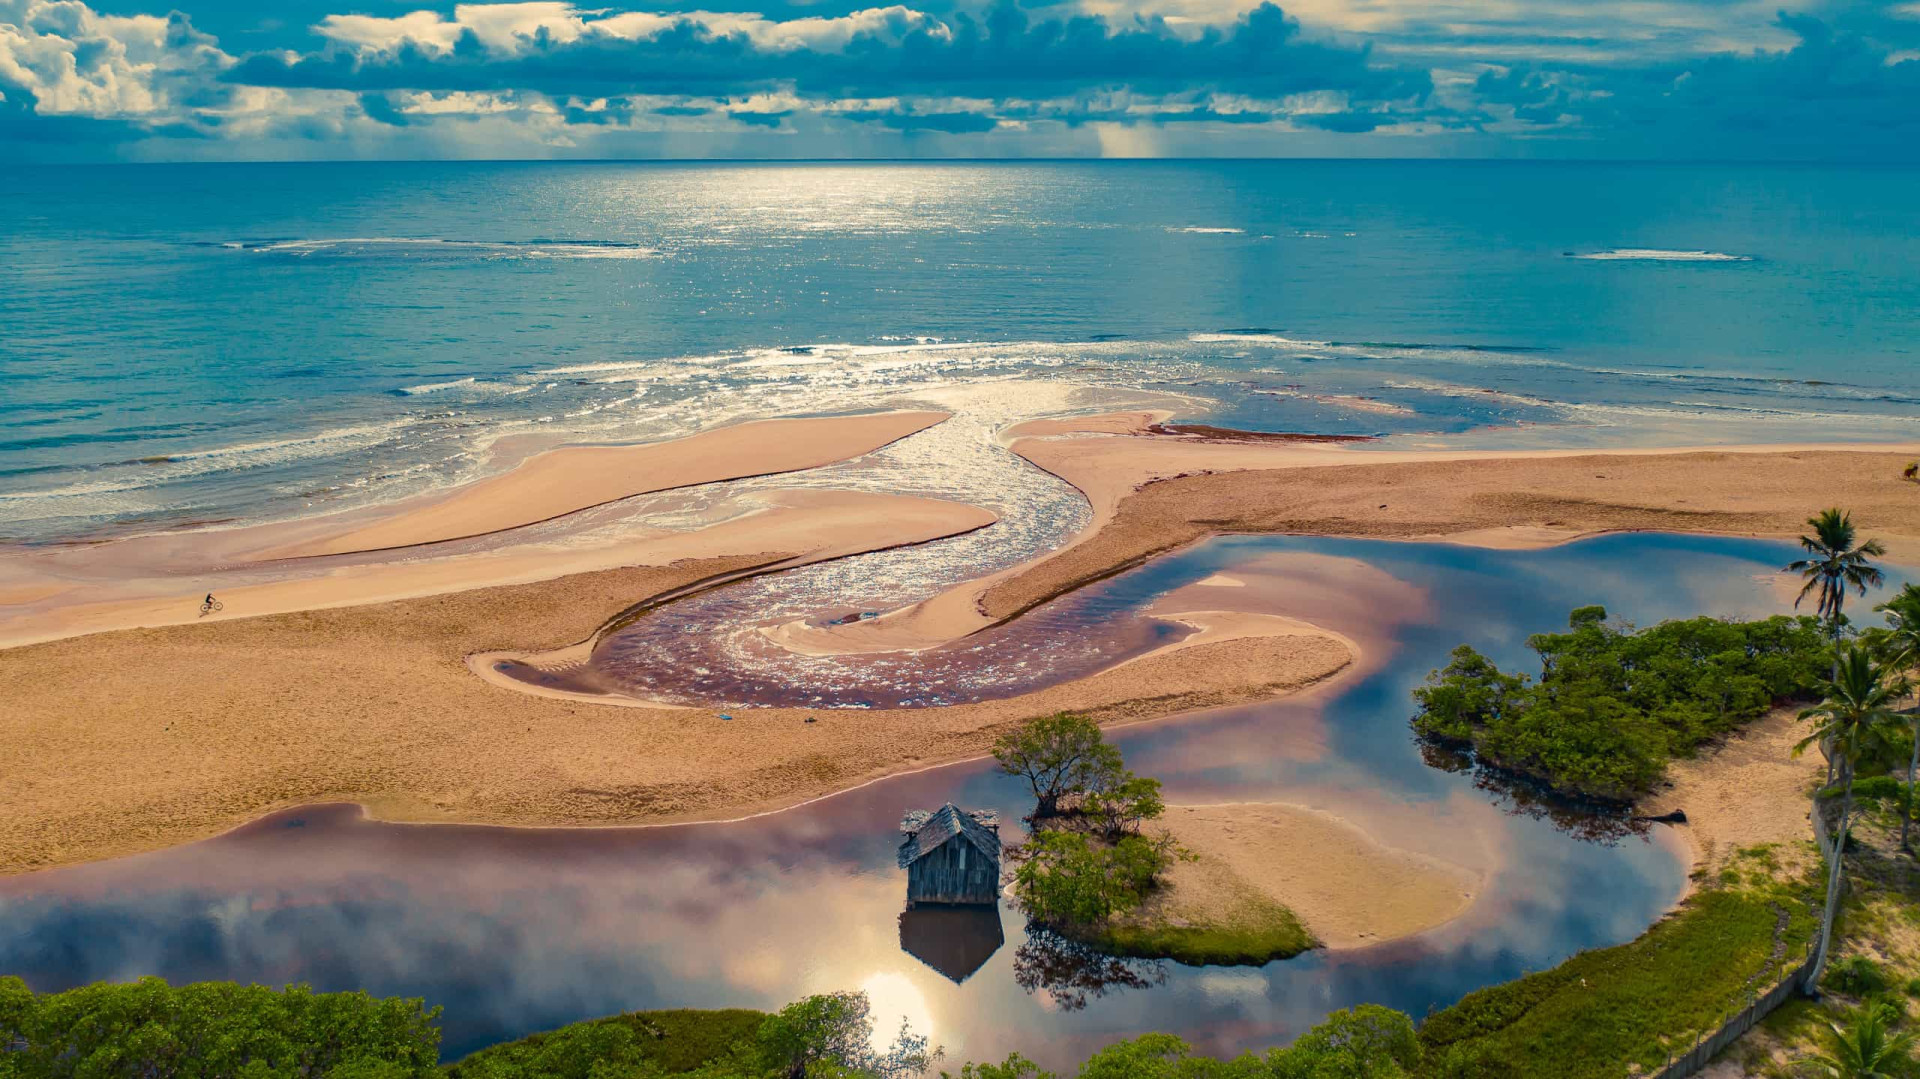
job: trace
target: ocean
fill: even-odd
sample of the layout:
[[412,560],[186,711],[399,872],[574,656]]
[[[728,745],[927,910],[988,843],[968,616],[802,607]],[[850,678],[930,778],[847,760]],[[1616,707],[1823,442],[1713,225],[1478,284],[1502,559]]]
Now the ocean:
[[[318,513],[461,482],[498,465],[495,446],[658,439],[755,416],[833,414],[928,400],[995,400],[984,426],[1064,405],[1163,403],[1182,418],[1251,429],[1387,436],[1383,445],[1597,446],[1920,437],[1920,216],[1913,170],[1731,165],[1298,161],[949,164],[297,164],[7,168],[0,181],[0,540],[30,543]],[[965,488],[931,475],[915,482],[932,493]]]

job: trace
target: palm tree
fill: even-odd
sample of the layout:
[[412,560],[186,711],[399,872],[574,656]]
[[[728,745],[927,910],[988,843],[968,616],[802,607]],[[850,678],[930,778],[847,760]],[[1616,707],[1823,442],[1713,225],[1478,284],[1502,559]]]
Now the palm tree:
[[1826,1036],[1827,1052],[1803,1058],[1801,1062],[1812,1065],[1830,1079],[1892,1079],[1909,1075],[1913,1061],[1912,1054],[1918,1035],[1912,1031],[1896,1033],[1890,1030],[1893,1009],[1882,1003],[1870,1002],[1850,1012],[1845,1023],[1829,1021]]
[[[1819,687],[1822,703],[1800,712],[1800,718],[1814,721],[1814,730],[1795,747],[1796,755],[1815,743],[1824,747],[1844,786],[1839,818],[1828,854],[1828,884],[1816,959],[1808,984],[1811,991],[1824,967],[1839,897],[1844,848],[1853,806],[1854,769],[1860,758],[1884,743],[1886,730],[1901,719],[1893,707],[1905,690],[1905,683],[1888,677],[1888,672],[1862,648],[1850,647],[1837,654],[1835,678]],[[1814,794],[1812,812],[1820,814],[1822,791]]]
[[[1875,539],[1855,546],[1855,530],[1848,512],[1832,507],[1807,520],[1814,534],[1800,537],[1800,544],[1810,557],[1792,561],[1785,570],[1802,574],[1805,583],[1795,600],[1796,610],[1808,596],[1817,594],[1817,615],[1827,621],[1830,635],[1835,650],[1833,676],[1836,681],[1839,676],[1838,646],[1843,626],[1842,608],[1847,591],[1851,589],[1863,596],[1868,588],[1882,583],[1882,574],[1869,560],[1885,555],[1884,547]],[[1823,742],[1822,749],[1828,760],[1827,786],[1835,782],[1835,763],[1831,750]]]
[[1885,548],[1878,540],[1869,540],[1855,546],[1856,532],[1848,513],[1833,507],[1807,520],[1814,532],[1813,536],[1801,536],[1800,543],[1809,556],[1795,561],[1786,566],[1786,571],[1800,573],[1806,581],[1795,602],[1796,609],[1809,595],[1817,594],[1817,614],[1828,621],[1830,634],[1837,643],[1840,632],[1843,602],[1848,589],[1863,597],[1868,588],[1879,585],[1883,579],[1880,571],[1871,564],[1872,559],[1884,556]]
[[[1909,582],[1892,598],[1874,608],[1886,616],[1888,627],[1880,636],[1886,660],[1891,667],[1908,673],[1920,668],[1920,587]],[[1905,802],[1902,814],[1900,843],[1903,850],[1910,850],[1909,839],[1912,807],[1916,804],[1915,782],[1920,773],[1920,706],[1907,712],[1911,723],[1912,744]]]

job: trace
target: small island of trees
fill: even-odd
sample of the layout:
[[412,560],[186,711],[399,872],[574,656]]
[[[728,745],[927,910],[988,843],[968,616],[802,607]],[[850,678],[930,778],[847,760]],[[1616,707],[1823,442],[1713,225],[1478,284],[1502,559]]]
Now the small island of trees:
[[1015,858],[1014,893],[1036,927],[1116,956],[1172,960],[1193,965],[1260,964],[1312,949],[1316,942],[1292,911],[1277,902],[1245,900],[1252,907],[1227,918],[1172,917],[1155,899],[1165,898],[1168,871],[1178,862],[1195,858],[1166,832],[1147,829],[1166,812],[1159,781],[1127,770],[1120,749],[1106,742],[1099,726],[1086,716],[1060,713],[1025,722],[999,738],[993,750],[1002,772],[1027,779],[1036,799],[1030,839],[1010,854]]

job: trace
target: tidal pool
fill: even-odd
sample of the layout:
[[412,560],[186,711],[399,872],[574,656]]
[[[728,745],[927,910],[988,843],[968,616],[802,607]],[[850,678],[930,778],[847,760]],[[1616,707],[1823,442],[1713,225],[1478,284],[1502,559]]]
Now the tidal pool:
[[[893,863],[900,812],[947,802],[999,810],[1010,839],[1029,804],[1020,786],[977,761],[900,776],[786,811],[736,822],[657,828],[569,830],[377,824],[349,805],[285,811],[215,839],[148,855],[0,879],[0,968],[43,990],[154,973],[172,980],[233,979],[420,996],[443,1008],[444,1057],[588,1016],[652,1007],[776,1006],[808,992],[854,987],[870,993],[883,1029],[906,1017],[947,1048],[949,1065],[1018,1050],[1046,1065],[1069,1065],[1109,1041],[1151,1030],[1176,1031],[1210,1053],[1233,1053],[1286,1041],[1334,1009],[1371,1000],[1421,1015],[1472,990],[1638,934],[1680,894],[1686,868],[1671,835],[1661,830],[1595,843],[1425,762],[1408,729],[1409,691],[1464,640],[1503,664],[1532,670],[1526,636],[1563,627],[1570,607],[1596,602],[1638,623],[1701,613],[1749,616],[1789,611],[1793,595],[1776,572],[1795,552],[1779,542],[1646,534],[1606,536],[1540,552],[1293,537],[1221,537],[1088,590],[1165,613],[1219,606],[1303,616],[1355,639],[1366,655],[1351,674],[1295,697],[1114,730],[1132,768],[1164,779],[1169,802],[1284,801],[1354,819],[1390,844],[1484,864],[1482,895],[1463,917],[1422,935],[1358,950],[1314,953],[1252,969],[1093,963],[1025,933],[1024,918],[1004,903],[992,914],[904,913],[904,874]],[[829,722],[859,722],[858,712],[833,712]]]

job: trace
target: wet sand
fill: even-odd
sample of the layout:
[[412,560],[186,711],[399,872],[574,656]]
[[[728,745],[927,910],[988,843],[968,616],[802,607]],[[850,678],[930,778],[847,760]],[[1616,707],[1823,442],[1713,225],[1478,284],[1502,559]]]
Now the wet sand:
[[1288,906],[1322,945],[1335,949],[1367,946],[1409,936],[1441,925],[1464,913],[1485,886],[1485,872],[1382,843],[1377,835],[1325,811],[1283,803],[1237,803],[1205,806],[1170,805],[1161,823],[1182,846],[1199,856],[1196,862],[1177,864],[1169,875],[1165,914],[1189,923],[1230,922],[1248,894]]
[[[790,564],[834,558],[858,552],[953,535],[994,524],[996,515],[977,507],[941,500],[850,491],[800,490],[764,492],[739,514],[695,530],[629,529],[611,543],[530,542],[469,554],[337,563],[248,583],[226,584],[203,577],[157,576],[153,588],[139,588],[145,581],[97,583],[71,588],[56,586],[21,599],[17,610],[0,615],[0,648],[124,628],[213,623],[268,614],[336,608],[506,584],[522,584],[580,573],[637,565],[660,566],[730,551],[794,551]],[[203,593],[216,590],[224,610],[205,616],[197,614]],[[79,595],[110,597],[77,603]]]
[[870,453],[947,419],[946,412],[902,411],[860,416],[767,420],[744,423],[664,442],[625,446],[570,446],[538,454],[504,473],[454,490],[389,507],[372,523],[345,526],[325,519],[303,526],[304,538],[247,552],[253,559],[277,559],[387,550],[485,535],[538,523],[625,498],[682,487],[811,469]]

